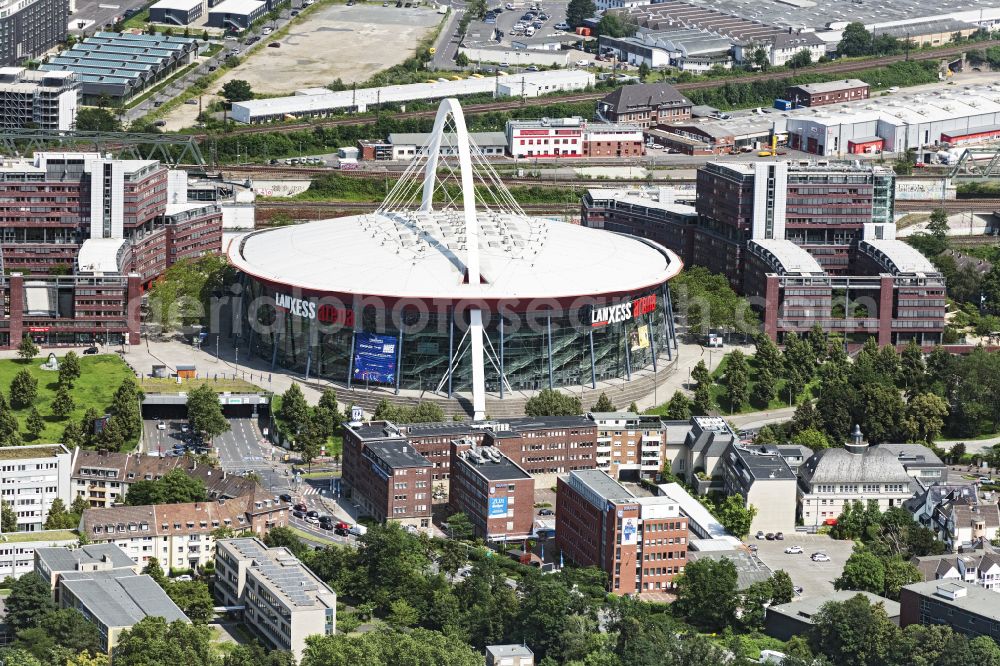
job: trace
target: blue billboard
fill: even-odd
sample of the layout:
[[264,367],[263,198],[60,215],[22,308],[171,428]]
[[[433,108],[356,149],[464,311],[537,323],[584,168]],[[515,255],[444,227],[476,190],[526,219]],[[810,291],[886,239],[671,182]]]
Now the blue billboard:
[[356,335],[355,344],[355,354],[353,368],[353,378],[357,380],[394,385],[396,377],[396,366],[397,336],[381,335],[359,331]]
[[491,497],[489,500],[489,517],[506,516],[508,511],[508,497]]

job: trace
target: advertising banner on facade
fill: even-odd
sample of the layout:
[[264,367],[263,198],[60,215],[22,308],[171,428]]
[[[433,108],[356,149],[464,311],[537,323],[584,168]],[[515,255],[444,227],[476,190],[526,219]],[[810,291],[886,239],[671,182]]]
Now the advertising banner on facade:
[[649,327],[648,325],[641,325],[630,332],[630,346],[632,351],[640,351],[638,350],[649,348],[650,344]]
[[637,542],[637,518],[626,518],[623,522],[621,533],[621,541],[620,545],[624,546],[631,545],[635,545]]
[[356,380],[387,384],[394,384],[396,376],[396,362],[397,336],[381,335],[360,331],[356,333],[353,378]]
[[489,517],[501,517],[507,515],[508,507],[508,497],[491,497],[489,500]]

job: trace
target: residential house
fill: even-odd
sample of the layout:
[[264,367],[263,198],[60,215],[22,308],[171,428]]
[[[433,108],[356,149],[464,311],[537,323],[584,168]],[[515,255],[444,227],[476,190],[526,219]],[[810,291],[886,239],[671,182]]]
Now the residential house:
[[974,584],[989,590],[1000,591],[1000,553],[988,541],[980,540],[968,548],[962,548],[960,553],[914,557],[909,561],[921,572],[925,581],[938,580],[957,580]]
[[42,531],[53,501],[59,498],[68,509],[72,501],[70,490],[70,472],[72,465],[72,453],[62,444],[46,445],[31,445],[0,448],[0,499],[10,505],[17,514],[17,531]]

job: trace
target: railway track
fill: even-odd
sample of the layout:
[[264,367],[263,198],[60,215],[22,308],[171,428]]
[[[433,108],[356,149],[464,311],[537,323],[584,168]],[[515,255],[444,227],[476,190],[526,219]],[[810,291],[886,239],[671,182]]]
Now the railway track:
[[[877,58],[863,62],[853,61],[844,63],[836,61],[812,68],[808,71],[826,74],[845,73],[885,66],[906,60],[937,60],[960,54],[968,50],[968,44],[925,52],[916,52]],[[568,103],[597,100],[604,96],[604,92],[590,92],[557,96],[529,98],[462,106],[466,116],[533,106],[543,106],[555,103]],[[257,125],[235,128],[225,134],[252,134],[278,132],[284,133],[323,127],[366,124],[378,118],[370,115],[276,125]],[[793,75],[787,71],[755,73],[751,75],[722,79],[676,84],[675,88],[682,92],[713,88],[728,84],[737,84],[785,78]],[[433,118],[437,112],[433,110],[393,113],[393,117],[400,120],[410,119]],[[1000,45],[1000,40],[976,42],[975,48],[980,49]],[[203,140],[210,134],[193,134],[196,139]]]
[[939,199],[921,200],[897,200],[895,202],[895,208],[899,211],[927,211],[942,207],[949,212],[984,211],[1000,211],[1000,199],[951,199],[943,201]]

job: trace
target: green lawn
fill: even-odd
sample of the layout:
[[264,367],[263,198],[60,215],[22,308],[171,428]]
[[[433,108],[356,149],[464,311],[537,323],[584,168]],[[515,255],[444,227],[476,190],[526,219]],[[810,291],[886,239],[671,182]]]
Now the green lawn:
[[[81,376],[75,383],[71,394],[75,403],[75,411],[66,419],[60,420],[52,414],[51,404],[54,398],[58,380],[58,372],[40,370],[44,357],[36,357],[29,362],[5,359],[0,361],[0,389],[9,402],[10,385],[15,375],[23,369],[28,369],[38,381],[38,395],[34,404],[46,422],[46,427],[37,440],[28,440],[25,436],[25,443],[58,443],[62,441],[63,430],[70,419],[80,421],[91,406],[103,415],[110,406],[115,392],[125,379],[133,376],[131,370],[115,355],[80,356]],[[23,435],[25,431],[25,423],[31,407],[14,410]]]
[[179,384],[176,378],[152,378],[148,377],[140,380],[139,385],[144,392],[153,393],[173,393],[188,392],[204,384],[211,386],[218,393],[228,392],[235,393],[257,393],[264,390],[256,385],[241,379],[217,379],[207,378],[183,379]]
[[4,533],[0,538],[4,542],[13,543],[39,541],[54,541],[77,540],[77,534],[70,530],[46,530],[48,531],[25,532],[16,532]]

